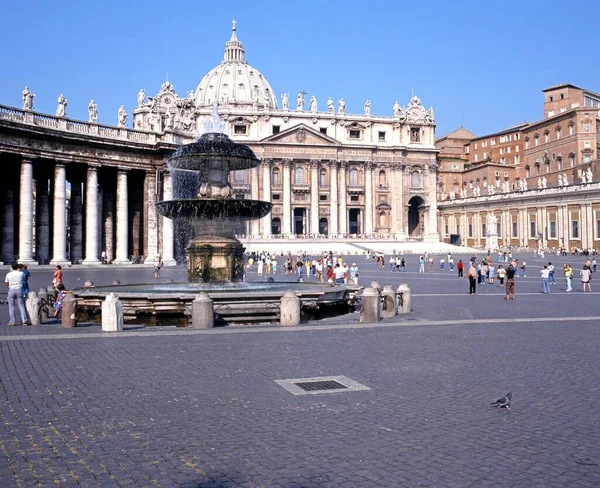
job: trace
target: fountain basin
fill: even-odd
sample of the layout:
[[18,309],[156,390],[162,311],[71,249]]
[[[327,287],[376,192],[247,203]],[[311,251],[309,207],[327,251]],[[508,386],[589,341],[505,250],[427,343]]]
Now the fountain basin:
[[206,220],[222,220],[226,218],[243,221],[265,217],[271,211],[272,203],[263,201],[240,199],[180,199],[157,202],[156,206],[160,215],[173,219],[178,217],[191,218],[200,218]]
[[115,293],[123,301],[124,321],[131,324],[187,326],[191,321],[192,302],[199,292],[206,292],[213,301],[216,325],[279,323],[281,298],[287,290],[292,290],[300,297],[303,320],[316,320],[326,317],[348,313],[355,295],[359,288],[351,285],[335,286],[317,283],[265,282],[224,282],[222,283],[172,283],[123,285],[77,288],[72,291],[78,302],[78,320],[99,322],[101,318],[101,303],[109,293]]

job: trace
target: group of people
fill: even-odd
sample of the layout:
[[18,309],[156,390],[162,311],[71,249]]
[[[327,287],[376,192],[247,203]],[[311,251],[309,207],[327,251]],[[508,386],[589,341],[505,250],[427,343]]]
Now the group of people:
[[[5,278],[5,286],[8,288],[7,299],[9,310],[9,319],[8,326],[16,326],[16,320],[15,309],[19,311],[22,325],[33,325],[26,309],[25,302],[29,294],[29,282],[31,274],[26,265],[15,262],[11,262],[11,268]],[[62,304],[67,292],[62,280],[62,267],[57,265],[53,275],[53,286],[55,291],[55,295],[53,307],[54,313],[54,317],[58,317],[62,308]]]

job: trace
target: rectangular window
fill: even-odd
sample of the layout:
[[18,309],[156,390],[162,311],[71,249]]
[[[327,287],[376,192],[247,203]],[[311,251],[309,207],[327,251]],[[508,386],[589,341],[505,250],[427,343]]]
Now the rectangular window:
[[572,233],[571,238],[574,239],[578,239],[579,237],[579,233],[578,222],[577,220],[573,220],[572,223]]
[[383,131],[379,131],[378,134],[378,139],[379,141],[383,141],[387,140],[385,138],[386,133]]
[[549,133],[546,133],[544,136],[544,142],[547,143],[549,142]]
[[472,225],[470,222],[468,225],[468,237],[472,238],[473,236],[473,232]]
[[560,139],[562,134],[562,132],[560,128],[559,127],[556,131],[556,139]]
[[501,223],[499,222],[496,224],[497,226],[496,232],[499,237],[501,233]]
[[571,125],[569,127],[569,135],[574,135],[574,127],[575,126]]
[[551,221],[550,224],[550,237],[551,239],[555,239],[556,237],[556,223],[555,221]]
[[537,135],[534,139],[534,146],[538,146],[539,144],[539,138]]
[[235,199],[245,199],[245,195],[242,193],[239,193],[235,194]]
[[531,221],[530,224],[530,238],[535,238],[537,237],[536,228],[536,223],[535,221]]
[[358,202],[359,200],[359,196],[357,195],[351,195],[350,197],[350,201],[353,202]]
[[418,128],[411,128],[410,131],[410,142],[420,142],[420,129]]
[[328,199],[328,198],[327,194],[321,194],[320,197],[320,201],[327,201]]
[[234,125],[234,134],[239,134],[243,135],[246,134],[247,129],[246,125]]
[[459,235],[460,233],[460,227],[457,223],[456,232],[456,234]]
[[320,133],[325,134],[323,135],[327,135],[327,128],[325,127],[321,127],[320,129]]
[[482,225],[482,233],[481,235],[485,237],[486,235],[486,225],[484,222]]
[[272,134],[274,135],[279,133],[280,131],[280,126],[278,125],[273,125],[272,128]]
[[349,138],[352,139],[359,139],[360,137],[360,131],[358,130],[350,130],[349,133]]
[[529,149],[530,145],[529,140],[526,140],[525,143],[525,149]]
[[280,200],[280,194],[276,193],[273,193],[272,196],[272,200],[276,201]]
[[517,222],[513,222],[512,225],[512,236],[513,238],[517,238],[518,236],[518,229]]
[[445,226],[445,235],[448,235],[449,233],[449,228],[447,224]]

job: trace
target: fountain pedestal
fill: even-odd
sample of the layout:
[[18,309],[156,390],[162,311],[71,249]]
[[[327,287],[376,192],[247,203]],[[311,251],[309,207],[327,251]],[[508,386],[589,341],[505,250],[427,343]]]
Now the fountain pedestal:
[[188,282],[234,282],[243,280],[243,256],[244,248],[241,242],[233,238],[201,236],[201,238],[192,240],[186,250],[188,265]]

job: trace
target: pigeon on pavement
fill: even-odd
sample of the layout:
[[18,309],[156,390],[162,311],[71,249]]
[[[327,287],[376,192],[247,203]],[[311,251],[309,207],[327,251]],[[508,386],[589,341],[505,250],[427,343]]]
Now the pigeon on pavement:
[[499,399],[492,403],[490,404],[499,408],[505,408],[510,409],[510,405],[512,396],[512,394],[510,391],[507,395]]

